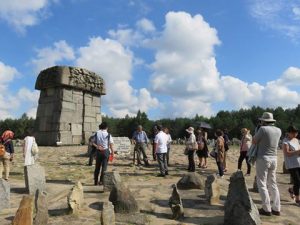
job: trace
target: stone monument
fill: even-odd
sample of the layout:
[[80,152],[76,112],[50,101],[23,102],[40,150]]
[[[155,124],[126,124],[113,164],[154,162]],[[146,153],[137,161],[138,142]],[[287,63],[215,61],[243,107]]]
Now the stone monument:
[[105,87],[104,80],[98,75],[93,72],[80,68],[64,66],[55,66],[41,71],[37,78],[35,88],[40,91],[39,105],[38,106],[35,126],[36,138],[38,144],[47,146],[62,145],[75,145],[88,143],[88,139],[94,131],[98,130],[98,126],[101,122],[100,103],[101,95],[105,95]]

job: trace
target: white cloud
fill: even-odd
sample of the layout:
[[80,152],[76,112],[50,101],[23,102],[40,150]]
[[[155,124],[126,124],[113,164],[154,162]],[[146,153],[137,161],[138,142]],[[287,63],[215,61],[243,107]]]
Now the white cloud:
[[31,64],[33,64],[36,73],[40,72],[40,71],[49,67],[54,66],[59,62],[63,61],[64,60],[71,60],[75,59],[75,56],[73,48],[69,45],[67,43],[64,39],[54,43],[52,47],[47,47],[39,49],[36,50],[37,54],[37,57],[31,60]]
[[18,98],[23,101],[30,102],[37,104],[39,97],[39,91],[33,90],[35,91],[32,91],[24,87],[23,87],[18,91],[17,96]]
[[33,107],[29,109],[26,113],[29,118],[31,118],[35,119],[36,118],[37,108],[38,107]]
[[98,73],[104,78],[107,88],[107,95],[103,97],[104,104],[108,107],[113,116],[122,117],[126,115],[134,115],[140,109],[146,112],[150,108],[158,106],[158,100],[151,97],[150,93],[144,88],[137,90],[133,89],[129,82],[132,78],[132,70],[134,59],[133,53],[127,49],[124,48],[122,44],[117,41],[109,39],[103,39],[100,37],[95,37],[90,39],[89,43],[85,46],[78,49],[79,55],[76,61],[77,65]]
[[109,30],[108,33],[111,38],[117,41],[126,46],[138,46],[142,40],[143,38],[142,34],[132,29],[118,29],[116,30]]
[[[16,68],[6,65],[2,62],[0,60],[0,81],[1,85],[4,85],[12,81],[19,73]],[[2,87],[1,89],[3,89]]]
[[24,1],[16,0],[2,0],[0,3],[0,19],[4,20],[14,27],[18,31],[23,33],[26,27],[31,26],[38,24],[40,20],[44,18],[46,14],[45,11],[49,5],[53,2],[57,2],[57,0],[28,0]]
[[269,0],[250,0],[250,14],[261,24],[265,27],[279,32],[295,41],[299,40],[300,30],[299,22],[300,16],[300,2],[292,0],[275,0],[277,1]]
[[151,21],[148,19],[144,18],[140,20],[136,23],[137,28],[145,32],[154,32],[156,29],[152,21]]
[[286,70],[285,70],[283,74],[277,82],[282,85],[289,86],[296,85],[300,85],[300,68],[294,67],[290,67]]

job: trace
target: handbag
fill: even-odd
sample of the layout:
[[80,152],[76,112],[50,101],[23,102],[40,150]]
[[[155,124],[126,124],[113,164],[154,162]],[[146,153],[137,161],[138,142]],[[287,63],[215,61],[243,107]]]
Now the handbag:
[[211,150],[209,154],[212,158],[216,158],[217,156],[217,154],[214,148],[212,151]]
[[32,145],[31,152],[33,156],[37,155],[39,151],[38,145],[37,144],[34,138]]
[[258,146],[256,144],[252,144],[247,153],[248,159],[248,161],[253,167],[256,161],[258,149]]

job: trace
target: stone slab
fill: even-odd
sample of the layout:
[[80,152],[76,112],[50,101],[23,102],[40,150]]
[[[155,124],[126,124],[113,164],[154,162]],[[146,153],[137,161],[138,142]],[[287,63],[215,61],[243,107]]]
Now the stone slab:
[[131,150],[131,143],[129,138],[127,137],[113,137],[114,145],[114,150],[117,152],[130,152]]
[[120,174],[116,171],[111,171],[113,172],[106,171],[105,173],[104,171],[103,184],[103,189],[106,193],[106,191],[111,191],[113,188],[115,186],[120,183],[121,183],[121,178]]
[[33,211],[34,205],[33,207],[34,201],[34,196],[32,195],[25,195],[27,196],[23,196],[22,201],[21,199],[20,205],[13,220],[12,225],[32,225],[33,223]]
[[38,192],[44,192],[46,191],[46,187],[45,172],[44,168],[38,164],[33,164],[35,165],[25,166],[24,169],[25,183],[26,189],[29,194],[31,194],[35,195],[38,190],[40,191]]
[[115,225],[115,215],[114,208],[113,204],[109,201],[105,202],[104,201],[103,208],[103,209],[101,213],[101,225]]
[[0,212],[4,209],[8,209],[10,206],[10,184],[6,181],[4,179],[0,179]]

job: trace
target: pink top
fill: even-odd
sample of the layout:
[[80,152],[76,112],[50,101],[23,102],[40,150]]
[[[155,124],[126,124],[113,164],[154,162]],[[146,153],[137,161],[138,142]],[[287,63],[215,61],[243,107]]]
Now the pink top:
[[250,134],[245,134],[247,135],[243,136],[242,141],[241,139],[240,151],[248,151],[251,146],[252,142],[252,135]]

